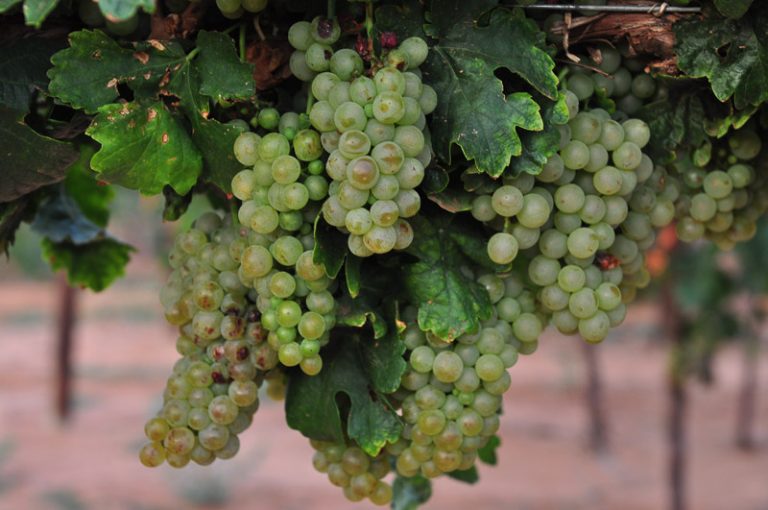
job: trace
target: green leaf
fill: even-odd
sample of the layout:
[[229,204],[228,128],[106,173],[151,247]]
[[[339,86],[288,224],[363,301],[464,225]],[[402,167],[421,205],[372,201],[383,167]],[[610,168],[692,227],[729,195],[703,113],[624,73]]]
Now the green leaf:
[[524,131],[520,136],[523,148],[519,157],[513,157],[511,163],[512,175],[518,175],[523,172],[537,175],[542,169],[548,158],[559,151],[560,133],[557,126],[567,124],[569,116],[564,94],[560,94],[558,100],[554,102],[546,100],[540,100],[545,106],[542,112],[544,129],[540,131]]
[[68,194],[63,186],[57,186],[54,193],[46,200],[41,203],[31,228],[52,241],[57,243],[64,242],[80,245],[88,243],[104,236],[103,228],[84,215],[77,202]]
[[155,10],[155,4],[153,0],[98,0],[99,7],[103,15],[109,20],[116,21],[125,20],[132,17],[140,7],[147,13],[153,13]]
[[359,328],[363,328],[366,324],[370,324],[374,333],[374,338],[380,338],[386,334],[387,330],[387,325],[385,320],[381,314],[364,298],[353,299],[343,297],[338,300],[338,307],[336,312],[337,318],[335,323],[339,326],[345,326]]
[[500,439],[497,435],[493,435],[488,441],[485,445],[478,450],[478,458],[483,462],[490,465],[496,465],[498,460],[496,451],[501,443]]
[[467,159],[473,160],[480,170],[495,176],[500,175],[509,164],[512,157],[522,154],[522,143],[516,129],[539,130],[544,128],[538,105],[527,92],[518,92],[505,96],[502,82],[493,73],[498,69],[503,68],[519,76],[545,97],[558,98],[557,79],[553,72],[554,62],[542,48],[543,36],[536,24],[504,8],[495,9],[490,13],[487,24],[481,26],[476,21],[476,17],[493,8],[497,2],[492,0],[448,0],[439,4],[439,16],[435,16],[434,33],[439,39],[423,68],[425,81],[435,88],[440,100],[432,118],[432,141],[438,155],[450,163],[451,147],[454,143],[459,145]]
[[323,353],[324,368],[317,376],[308,376],[302,373],[292,372],[289,382],[286,401],[286,418],[288,425],[310,438],[341,443],[346,442],[346,435],[370,455],[375,457],[388,442],[396,442],[403,428],[400,419],[388,403],[385,396],[374,390],[363,360],[353,338],[339,339],[342,345],[333,351]]
[[186,194],[196,182],[202,168],[202,158],[186,131],[161,102],[145,105],[135,103],[107,105],[101,108],[86,133],[103,145],[90,162],[94,170],[100,173],[103,180],[138,190],[144,194],[159,194],[165,185],[169,185],[180,195]]
[[456,239],[451,232],[453,228],[450,223],[443,222],[439,223],[423,214],[410,221],[415,231],[414,242],[406,251],[418,258],[417,262],[407,263],[402,266],[403,284],[409,302],[418,304],[418,323],[421,329],[433,333],[442,339],[451,341],[465,333],[472,333],[478,330],[480,322],[489,318],[492,312],[492,307],[487,293],[483,287],[465,275],[461,270],[461,266],[467,263],[467,259]]
[[251,65],[240,62],[232,38],[221,32],[200,31],[197,40],[197,45],[200,51],[195,61],[200,73],[201,79],[200,93],[209,96],[215,100],[236,98],[245,99],[255,94],[255,84]]
[[345,279],[347,286],[347,290],[352,298],[357,298],[359,294],[361,284],[360,280],[361,276],[361,271],[362,257],[351,256],[347,258],[345,266]]
[[70,47],[55,54],[51,60],[53,67],[48,73],[50,79],[49,90],[52,95],[75,108],[84,110],[88,113],[94,113],[102,106],[112,102],[118,97],[117,84],[127,83],[135,90],[151,84],[158,84],[168,71],[186,63],[186,56],[178,43],[172,42],[161,43],[156,41],[137,44],[134,49],[123,48],[107,35],[98,30],[82,30],[69,34]]
[[169,84],[169,91],[180,98],[182,109],[190,121],[192,138],[202,155],[204,164],[203,177],[207,182],[211,182],[227,193],[231,192],[231,181],[235,174],[242,169],[242,165],[236,160],[232,148],[236,139],[240,132],[233,126],[223,124],[213,119],[208,118],[210,107],[210,101],[201,94],[200,73],[195,65],[186,65],[176,73]]
[[749,9],[753,1],[754,0],[713,0],[713,2],[718,11],[724,16],[729,18],[736,19],[741,18]]
[[439,193],[446,189],[450,181],[449,173],[443,168],[432,164],[425,169],[425,175],[421,185],[420,184],[420,189],[426,193]]
[[34,212],[34,204],[29,196],[24,196],[12,202],[0,203],[0,253],[4,253],[8,256],[8,248],[13,244],[15,237],[15,233],[23,221],[27,221]]
[[647,122],[650,128],[651,136],[648,148],[651,156],[657,161],[664,162],[673,159],[675,149],[682,145],[693,147],[698,147],[709,139],[704,129],[706,122],[703,105],[700,98],[693,94],[686,94],[671,101],[659,101],[647,105],[639,112],[638,116]]
[[315,245],[313,253],[313,259],[316,264],[324,264],[328,277],[335,278],[343,266],[347,251],[347,246],[346,235],[327,223],[319,213],[315,221],[314,229]]
[[16,5],[20,3],[21,3],[22,0],[0,0],[0,13],[3,13],[7,11]]
[[183,196],[178,194],[169,186],[165,186],[163,190],[165,201],[163,212],[163,221],[176,221],[186,212],[193,198],[193,194],[189,193]]
[[408,365],[403,356],[406,350],[406,346],[400,335],[394,320],[387,322],[386,333],[379,336],[374,335],[374,340],[361,343],[361,352],[374,388],[381,393],[392,393],[400,388],[401,378],[407,369]]
[[470,211],[472,208],[472,203],[476,195],[460,189],[449,188],[437,193],[432,193],[428,195],[429,199],[438,205],[443,209],[449,212],[454,213],[466,211]]
[[736,108],[743,109],[750,105],[758,105],[768,99],[768,89],[765,85],[768,81],[768,9],[761,5],[761,9],[753,16],[745,17],[738,21],[717,19],[689,20],[678,22],[674,26],[679,69],[692,78],[708,78],[714,95],[721,101],[725,101],[732,97]]
[[476,467],[473,466],[465,470],[458,470],[447,473],[449,477],[462,482],[470,484],[476,484],[479,480],[479,475]]
[[124,269],[130,258],[130,253],[135,250],[130,246],[110,238],[104,238],[80,245],[69,242],[56,243],[48,239],[43,240],[42,245],[44,258],[48,260],[54,270],[63,269],[67,271],[70,284],[89,288],[97,292],[106,288],[115,280],[124,274]]
[[0,106],[0,154],[5,162],[3,170],[0,174],[0,203],[10,201],[46,185],[61,181],[65,176],[68,168],[78,157],[78,153],[70,143],[58,141],[39,134],[24,123],[19,112]]
[[85,217],[100,227],[106,227],[110,214],[109,205],[114,197],[114,189],[110,186],[101,183],[96,180],[96,175],[90,169],[90,161],[96,150],[90,145],[81,145],[80,150],[81,154],[79,160],[70,168],[64,183],[65,190],[74,200]]
[[26,24],[39,28],[45,19],[56,6],[58,4],[58,0],[24,0],[23,9]]
[[28,37],[10,40],[4,45],[0,46],[0,105],[25,113],[29,111],[29,105],[34,89],[44,90],[49,82],[46,73],[51,66],[50,59],[53,54],[62,48],[65,44],[63,39],[43,37]]
[[419,476],[408,478],[397,475],[393,485],[393,497],[391,507],[394,510],[417,510],[419,506],[428,501],[432,494],[431,482],[429,479]]

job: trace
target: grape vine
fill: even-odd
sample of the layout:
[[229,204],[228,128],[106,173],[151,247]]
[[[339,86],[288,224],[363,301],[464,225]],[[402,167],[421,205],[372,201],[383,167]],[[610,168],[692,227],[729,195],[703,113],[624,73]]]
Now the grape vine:
[[[24,29],[25,37],[0,39],[0,149],[18,164],[0,179],[0,245],[5,249],[24,220],[44,236],[44,252],[54,267],[67,269],[70,282],[100,291],[121,275],[132,249],[107,234],[111,184],[166,198],[165,219],[178,220],[195,194],[207,195],[215,209],[201,215],[190,229],[178,232],[167,259],[171,272],[159,296],[165,319],[176,328],[179,359],[171,370],[158,414],[147,422],[139,459],[145,466],[207,464],[236,455],[241,434],[258,425],[260,393],[285,402],[287,424],[311,440],[314,467],[349,499],[406,509],[424,501],[430,479],[444,475],[474,483],[479,462],[495,463],[504,394],[515,382],[509,371],[524,356],[533,354],[546,327],[597,344],[624,321],[628,307],[652,278],[645,260],[660,231],[672,225],[681,242],[711,241],[724,251],[754,237],[768,206],[768,177],[761,140],[766,130],[764,93],[754,80],[766,73],[744,46],[766,58],[758,35],[768,12],[763,5],[722,11],[722,1],[698,17],[658,18],[677,43],[652,45],[640,35],[619,29],[592,39],[559,13],[546,18],[520,3],[489,0],[297,2],[266,0],[80,2],[39,10],[28,0],[0,6],[0,16],[45,29],[44,19],[69,24],[67,39]],[[11,54],[27,55],[30,65],[20,87],[8,62]],[[575,19],[596,24],[588,11]]]

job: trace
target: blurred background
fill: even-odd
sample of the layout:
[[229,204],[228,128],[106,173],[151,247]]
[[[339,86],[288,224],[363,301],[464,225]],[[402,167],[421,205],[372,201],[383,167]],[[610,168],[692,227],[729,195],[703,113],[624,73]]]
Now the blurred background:
[[[481,466],[479,482],[474,487],[449,479],[437,481],[427,509],[591,510],[600,509],[645,510],[684,508],[696,510],[768,510],[768,350],[765,345],[768,275],[768,226],[764,224],[757,238],[738,251],[719,255],[706,244],[683,250],[666,235],[648,259],[658,280],[630,309],[626,322],[597,347],[548,330],[534,355],[522,357],[511,373],[513,384],[506,396],[497,467]],[[164,322],[157,295],[168,270],[164,259],[176,228],[184,228],[208,205],[195,201],[185,217],[174,225],[160,225],[162,202],[118,191],[111,229],[116,237],[137,247],[125,277],[100,294],[67,288],[40,257],[38,236],[26,227],[20,231],[9,260],[0,259],[0,510],[56,510],[293,509],[310,510],[373,507],[350,503],[311,466],[312,450],[305,438],[285,426],[282,404],[265,398],[250,430],[242,434],[242,449],[234,459],[203,467],[145,469],[137,459],[145,422],[160,404],[162,387],[176,357],[174,329]],[[71,317],[71,339],[61,335],[66,328]]]

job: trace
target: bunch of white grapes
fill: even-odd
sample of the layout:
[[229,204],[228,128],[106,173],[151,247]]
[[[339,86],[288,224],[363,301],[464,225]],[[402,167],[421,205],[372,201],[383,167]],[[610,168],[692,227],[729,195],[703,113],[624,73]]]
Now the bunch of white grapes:
[[237,274],[243,285],[250,290],[250,295],[260,313],[261,325],[267,333],[267,342],[275,351],[281,364],[287,367],[298,366],[308,375],[316,375],[322,369],[321,347],[328,343],[335,320],[335,282],[327,276],[324,265],[313,262],[313,226],[320,209],[320,203],[327,198],[328,183],[324,175],[317,175],[317,159],[322,151],[318,133],[310,128],[297,132],[291,142],[281,133],[271,132],[262,136],[249,131],[242,133],[235,142],[234,153],[240,163],[249,167],[236,174],[232,181],[232,193],[242,202],[238,212],[238,222],[248,231],[239,248]]
[[313,103],[309,112],[309,119],[313,127],[320,132],[322,146],[328,154],[325,169],[330,178],[329,195],[322,208],[325,221],[349,234],[348,245],[352,255],[365,257],[408,247],[413,240],[413,231],[407,220],[417,214],[422,201],[415,188],[422,182],[431,154],[425,116],[433,111],[437,103],[437,96],[432,88],[422,83],[418,68],[428,56],[428,46],[422,39],[415,37],[407,39],[397,48],[389,50],[378,64],[366,72],[364,59],[353,50],[346,48],[334,50],[333,46],[339,39],[340,32],[337,21],[318,17],[311,23],[302,21],[292,25],[288,39],[295,49],[290,61],[292,72],[300,79],[311,83],[310,92]]
[[207,213],[199,218],[192,229],[178,236],[169,257],[173,270],[161,293],[166,319],[180,329],[176,347],[182,357],[174,366],[173,371],[166,384],[161,411],[145,425],[145,433],[149,442],[139,451],[142,464],[153,467],[165,462],[174,467],[182,467],[190,461],[207,466],[217,458],[226,459],[235,455],[239,448],[238,434],[248,427],[259,404],[258,391],[266,372],[274,368],[278,362],[277,355],[266,342],[267,333],[261,325],[260,313],[247,297],[248,290],[237,275],[239,245],[243,242],[245,233],[213,213]]

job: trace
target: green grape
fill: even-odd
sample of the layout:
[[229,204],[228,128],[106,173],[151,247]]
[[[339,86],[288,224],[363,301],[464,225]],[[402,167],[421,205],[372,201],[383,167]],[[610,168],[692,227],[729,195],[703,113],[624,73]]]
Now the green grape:
[[312,37],[312,27],[310,23],[306,21],[299,21],[290,26],[288,33],[288,41],[294,49],[305,52],[314,41]]
[[568,78],[567,86],[568,90],[572,91],[581,102],[588,99],[594,94],[594,84],[591,79],[586,74],[580,73],[575,73]]
[[330,59],[330,68],[331,72],[337,75],[342,81],[349,81],[363,72],[363,62],[359,55],[353,50],[347,48],[336,51]]
[[567,243],[568,251],[576,257],[583,258],[587,258],[595,254],[599,247],[599,238],[592,228],[580,227],[573,231],[568,236]]
[[519,247],[517,240],[513,235],[504,232],[500,232],[493,235],[488,242],[487,251],[490,258],[494,263],[505,265],[510,263],[516,258]]

